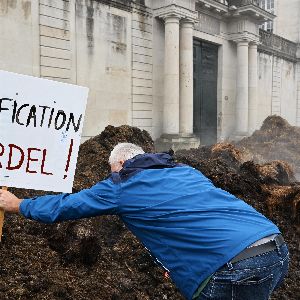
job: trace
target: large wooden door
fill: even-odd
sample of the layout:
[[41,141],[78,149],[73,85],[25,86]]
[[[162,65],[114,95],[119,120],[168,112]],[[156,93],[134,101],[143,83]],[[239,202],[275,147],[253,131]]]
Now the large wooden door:
[[193,54],[194,58],[194,110],[193,114],[194,126],[194,134],[199,136],[202,145],[209,145],[215,143],[217,140],[217,89],[218,57],[218,46],[205,42],[197,40],[194,40]]

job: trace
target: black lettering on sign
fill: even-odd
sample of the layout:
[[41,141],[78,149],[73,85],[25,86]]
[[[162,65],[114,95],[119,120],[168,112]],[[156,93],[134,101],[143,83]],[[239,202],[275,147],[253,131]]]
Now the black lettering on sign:
[[41,128],[43,125],[44,120],[45,116],[45,113],[47,109],[50,109],[50,107],[46,106],[40,106],[42,105],[38,106],[41,107],[43,109],[42,114],[40,125]]
[[[5,112],[9,114],[9,117],[12,123],[15,123],[19,125],[28,127],[30,126],[36,128],[37,126],[41,127],[45,127],[52,128],[56,130],[62,130],[68,131],[72,129],[75,133],[79,131],[83,117],[81,113],[78,117],[72,113],[66,112],[61,109],[58,110],[55,108],[44,105],[32,105],[27,103],[23,104],[18,104],[17,100],[12,99],[3,97],[4,98],[0,98],[0,113]],[[7,105],[10,101],[12,105]]]
[[50,128],[52,121],[54,111],[54,107],[53,109],[52,107],[49,120],[48,124],[48,128]]
[[13,107],[12,119],[12,123],[16,122],[15,121],[17,109],[17,104],[16,100],[14,100]]
[[80,115],[78,120],[77,123],[78,124],[75,124],[74,115],[73,113],[70,113],[70,115],[68,123],[66,129],[66,131],[68,131],[71,123],[72,123],[75,133],[76,132],[79,130],[80,125],[82,118],[82,114]]
[[24,125],[24,123],[21,123],[19,119],[19,116],[22,109],[29,106],[29,104],[24,104],[20,106],[17,111],[16,116],[16,122],[20,125]]
[[33,124],[35,128],[36,126],[36,107],[34,104],[30,109],[30,110],[27,120],[26,127],[28,127],[31,121],[32,119],[34,123]]
[[1,98],[0,101],[0,112],[7,110],[8,110],[10,109],[6,107],[2,107],[3,102],[4,100],[9,101],[13,101],[13,99],[7,98]]
[[[63,110],[59,110],[57,113],[57,114],[55,118],[55,128],[56,130],[60,130],[65,124],[66,120],[66,115]],[[59,123],[59,119],[61,119],[60,121],[60,125]]]

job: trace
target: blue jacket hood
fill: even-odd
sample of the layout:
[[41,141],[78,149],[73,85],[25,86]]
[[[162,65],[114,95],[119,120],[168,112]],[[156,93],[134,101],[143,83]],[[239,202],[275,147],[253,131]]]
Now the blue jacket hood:
[[146,169],[153,169],[168,168],[176,166],[176,164],[174,161],[173,157],[166,153],[146,153],[144,154],[140,154],[128,160],[124,163],[124,165],[123,169],[141,168]]
[[126,161],[125,162],[122,169],[118,172],[113,172],[110,177],[114,183],[123,182],[127,180],[134,175],[145,169],[155,169],[172,168],[178,166],[174,161],[173,157],[166,153],[143,153],[145,154],[140,154]]

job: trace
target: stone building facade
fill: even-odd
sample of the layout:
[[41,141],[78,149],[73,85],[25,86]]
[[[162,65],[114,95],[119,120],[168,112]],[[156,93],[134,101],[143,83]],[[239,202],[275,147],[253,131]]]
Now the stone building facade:
[[[290,0],[287,7],[285,0],[273,0],[273,10],[269,10],[258,0],[42,0],[0,0],[0,69],[89,87],[90,90],[82,141],[99,133],[109,124],[115,125],[128,124],[148,130],[159,146],[179,148],[213,143],[218,140],[237,139],[250,134],[261,125],[263,120],[270,114],[277,114],[287,119],[291,124],[300,126],[300,65],[298,57],[298,47],[300,36],[299,25],[300,0]],[[272,22],[273,33],[258,29],[266,22]]]

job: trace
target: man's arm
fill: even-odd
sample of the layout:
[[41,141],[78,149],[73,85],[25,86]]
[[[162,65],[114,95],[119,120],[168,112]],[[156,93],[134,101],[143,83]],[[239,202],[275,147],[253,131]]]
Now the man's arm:
[[1,190],[0,195],[0,207],[9,212],[19,212],[27,218],[36,220],[45,223],[52,223],[60,221],[77,219],[106,214],[117,214],[118,206],[115,185],[109,180],[105,180],[88,189],[86,189],[74,194],[67,194],[49,195],[28,199],[21,200],[9,192]]

